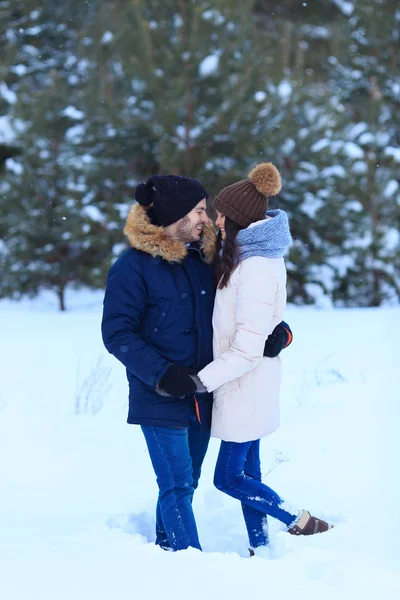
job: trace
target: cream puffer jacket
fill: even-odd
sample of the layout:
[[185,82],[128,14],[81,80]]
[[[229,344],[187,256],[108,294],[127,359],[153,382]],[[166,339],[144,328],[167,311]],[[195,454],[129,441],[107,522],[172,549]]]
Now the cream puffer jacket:
[[[265,341],[275,327],[283,318],[286,302],[286,271],[283,256],[270,258],[262,255],[255,255],[251,256],[241,261],[233,272],[226,288],[217,290],[213,316],[213,344],[214,360],[197,374],[208,390],[214,392],[211,436],[227,441],[244,442],[258,439],[272,433],[279,425],[279,394],[281,379],[281,357],[263,357]],[[283,221],[287,226],[287,239],[291,240],[286,215],[283,211],[270,211],[274,213],[284,213]],[[278,254],[284,251],[265,253]],[[262,222],[265,230],[266,221]]]

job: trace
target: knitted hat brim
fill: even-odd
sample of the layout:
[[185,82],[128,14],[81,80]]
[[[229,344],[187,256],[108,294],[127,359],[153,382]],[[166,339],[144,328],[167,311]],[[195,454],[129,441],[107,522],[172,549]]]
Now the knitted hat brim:
[[[247,227],[253,222],[263,219],[267,210],[268,200],[264,195],[259,193],[251,182],[247,178],[224,188],[216,197],[213,204],[214,209],[220,212],[242,227]],[[251,205],[251,210],[248,209]]]
[[251,222],[248,218],[244,217],[241,213],[234,208],[230,206],[220,197],[216,197],[213,204],[213,208],[226,216],[239,225],[245,228],[249,226]]

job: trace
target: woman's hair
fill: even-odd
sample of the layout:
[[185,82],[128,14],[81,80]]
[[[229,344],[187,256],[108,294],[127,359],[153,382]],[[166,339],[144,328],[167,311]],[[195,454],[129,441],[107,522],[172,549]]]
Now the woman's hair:
[[226,237],[224,241],[222,241],[221,231],[219,232],[217,245],[217,249],[214,262],[214,281],[215,285],[218,289],[222,289],[227,286],[231,275],[238,264],[238,251],[236,241],[237,233],[244,228],[225,216],[225,231]]

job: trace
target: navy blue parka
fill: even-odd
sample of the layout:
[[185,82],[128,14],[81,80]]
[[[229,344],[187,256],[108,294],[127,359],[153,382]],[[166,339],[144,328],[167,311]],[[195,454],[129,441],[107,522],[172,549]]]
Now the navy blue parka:
[[212,361],[212,318],[214,295],[211,264],[215,253],[216,237],[212,223],[204,226],[201,243],[188,245],[166,235],[162,228],[153,225],[146,209],[139,205],[134,205],[129,214],[125,231],[131,246],[114,264],[109,271],[103,309],[102,334],[105,346],[126,368],[129,385],[129,404],[128,423],[161,426],[186,426],[195,414],[205,429],[211,427],[212,393],[178,398],[161,396],[155,389],[170,364],[190,366],[199,370]]

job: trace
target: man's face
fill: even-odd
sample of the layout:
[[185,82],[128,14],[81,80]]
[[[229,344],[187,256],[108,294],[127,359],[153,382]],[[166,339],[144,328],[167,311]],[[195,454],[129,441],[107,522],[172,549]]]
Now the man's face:
[[203,230],[204,225],[208,223],[208,217],[206,213],[206,199],[203,199],[184,217],[176,223],[176,237],[184,243],[189,243],[199,241]]

